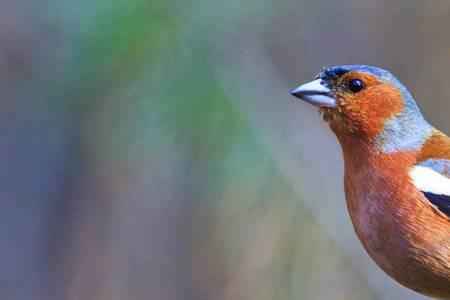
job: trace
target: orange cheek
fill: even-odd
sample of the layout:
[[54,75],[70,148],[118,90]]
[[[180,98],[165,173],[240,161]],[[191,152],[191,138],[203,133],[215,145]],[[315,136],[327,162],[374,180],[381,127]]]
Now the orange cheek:
[[403,104],[402,95],[399,89],[389,84],[380,84],[375,86],[369,87],[366,90],[354,95],[344,96],[340,102],[340,108],[343,114],[350,122],[354,128],[362,132],[369,137],[375,137],[379,135],[384,127],[385,121],[400,113],[403,109]]

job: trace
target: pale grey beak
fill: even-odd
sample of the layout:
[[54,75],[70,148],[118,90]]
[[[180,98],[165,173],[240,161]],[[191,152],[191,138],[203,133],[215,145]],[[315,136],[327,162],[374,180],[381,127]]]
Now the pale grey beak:
[[331,95],[331,90],[322,84],[322,79],[318,79],[302,85],[294,89],[290,92],[292,95],[309,103],[316,106],[321,107],[336,107],[336,101]]

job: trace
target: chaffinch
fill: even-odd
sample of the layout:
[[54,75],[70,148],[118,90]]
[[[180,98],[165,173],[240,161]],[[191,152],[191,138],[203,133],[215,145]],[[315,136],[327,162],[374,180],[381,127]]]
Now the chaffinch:
[[380,268],[404,286],[423,294],[442,299],[450,299],[450,138],[430,125],[424,118],[410,93],[390,72],[375,67],[360,65],[330,67],[319,74],[316,79],[291,91],[292,95],[318,107],[324,119],[338,138],[343,152],[345,168],[344,183],[347,207],[356,233],[368,253]]

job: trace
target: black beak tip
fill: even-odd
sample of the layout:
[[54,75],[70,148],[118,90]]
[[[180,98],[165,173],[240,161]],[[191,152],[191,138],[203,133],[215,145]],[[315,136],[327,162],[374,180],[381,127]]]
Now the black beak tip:
[[298,88],[294,88],[296,89],[292,89],[289,93],[293,96],[297,98],[301,98],[302,94],[299,90],[298,92]]

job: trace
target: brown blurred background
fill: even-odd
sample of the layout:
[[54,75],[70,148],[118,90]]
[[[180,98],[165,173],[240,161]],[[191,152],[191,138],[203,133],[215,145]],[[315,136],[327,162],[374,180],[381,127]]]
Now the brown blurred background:
[[131,0],[31,1],[6,0],[0,2],[0,131],[0,299],[93,300],[145,299],[160,300],[334,299],[338,300],[425,299],[393,282],[373,264],[357,241],[347,215],[342,188],[342,160],[338,144],[315,110],[288,95],[290,88],[312,79],[323,67],[342,64],[370,64],[391,70],[410,90],[431,123],[450,134],[450,75],[450,2],[445,0],[419,1],[304,0],[196,1]]

